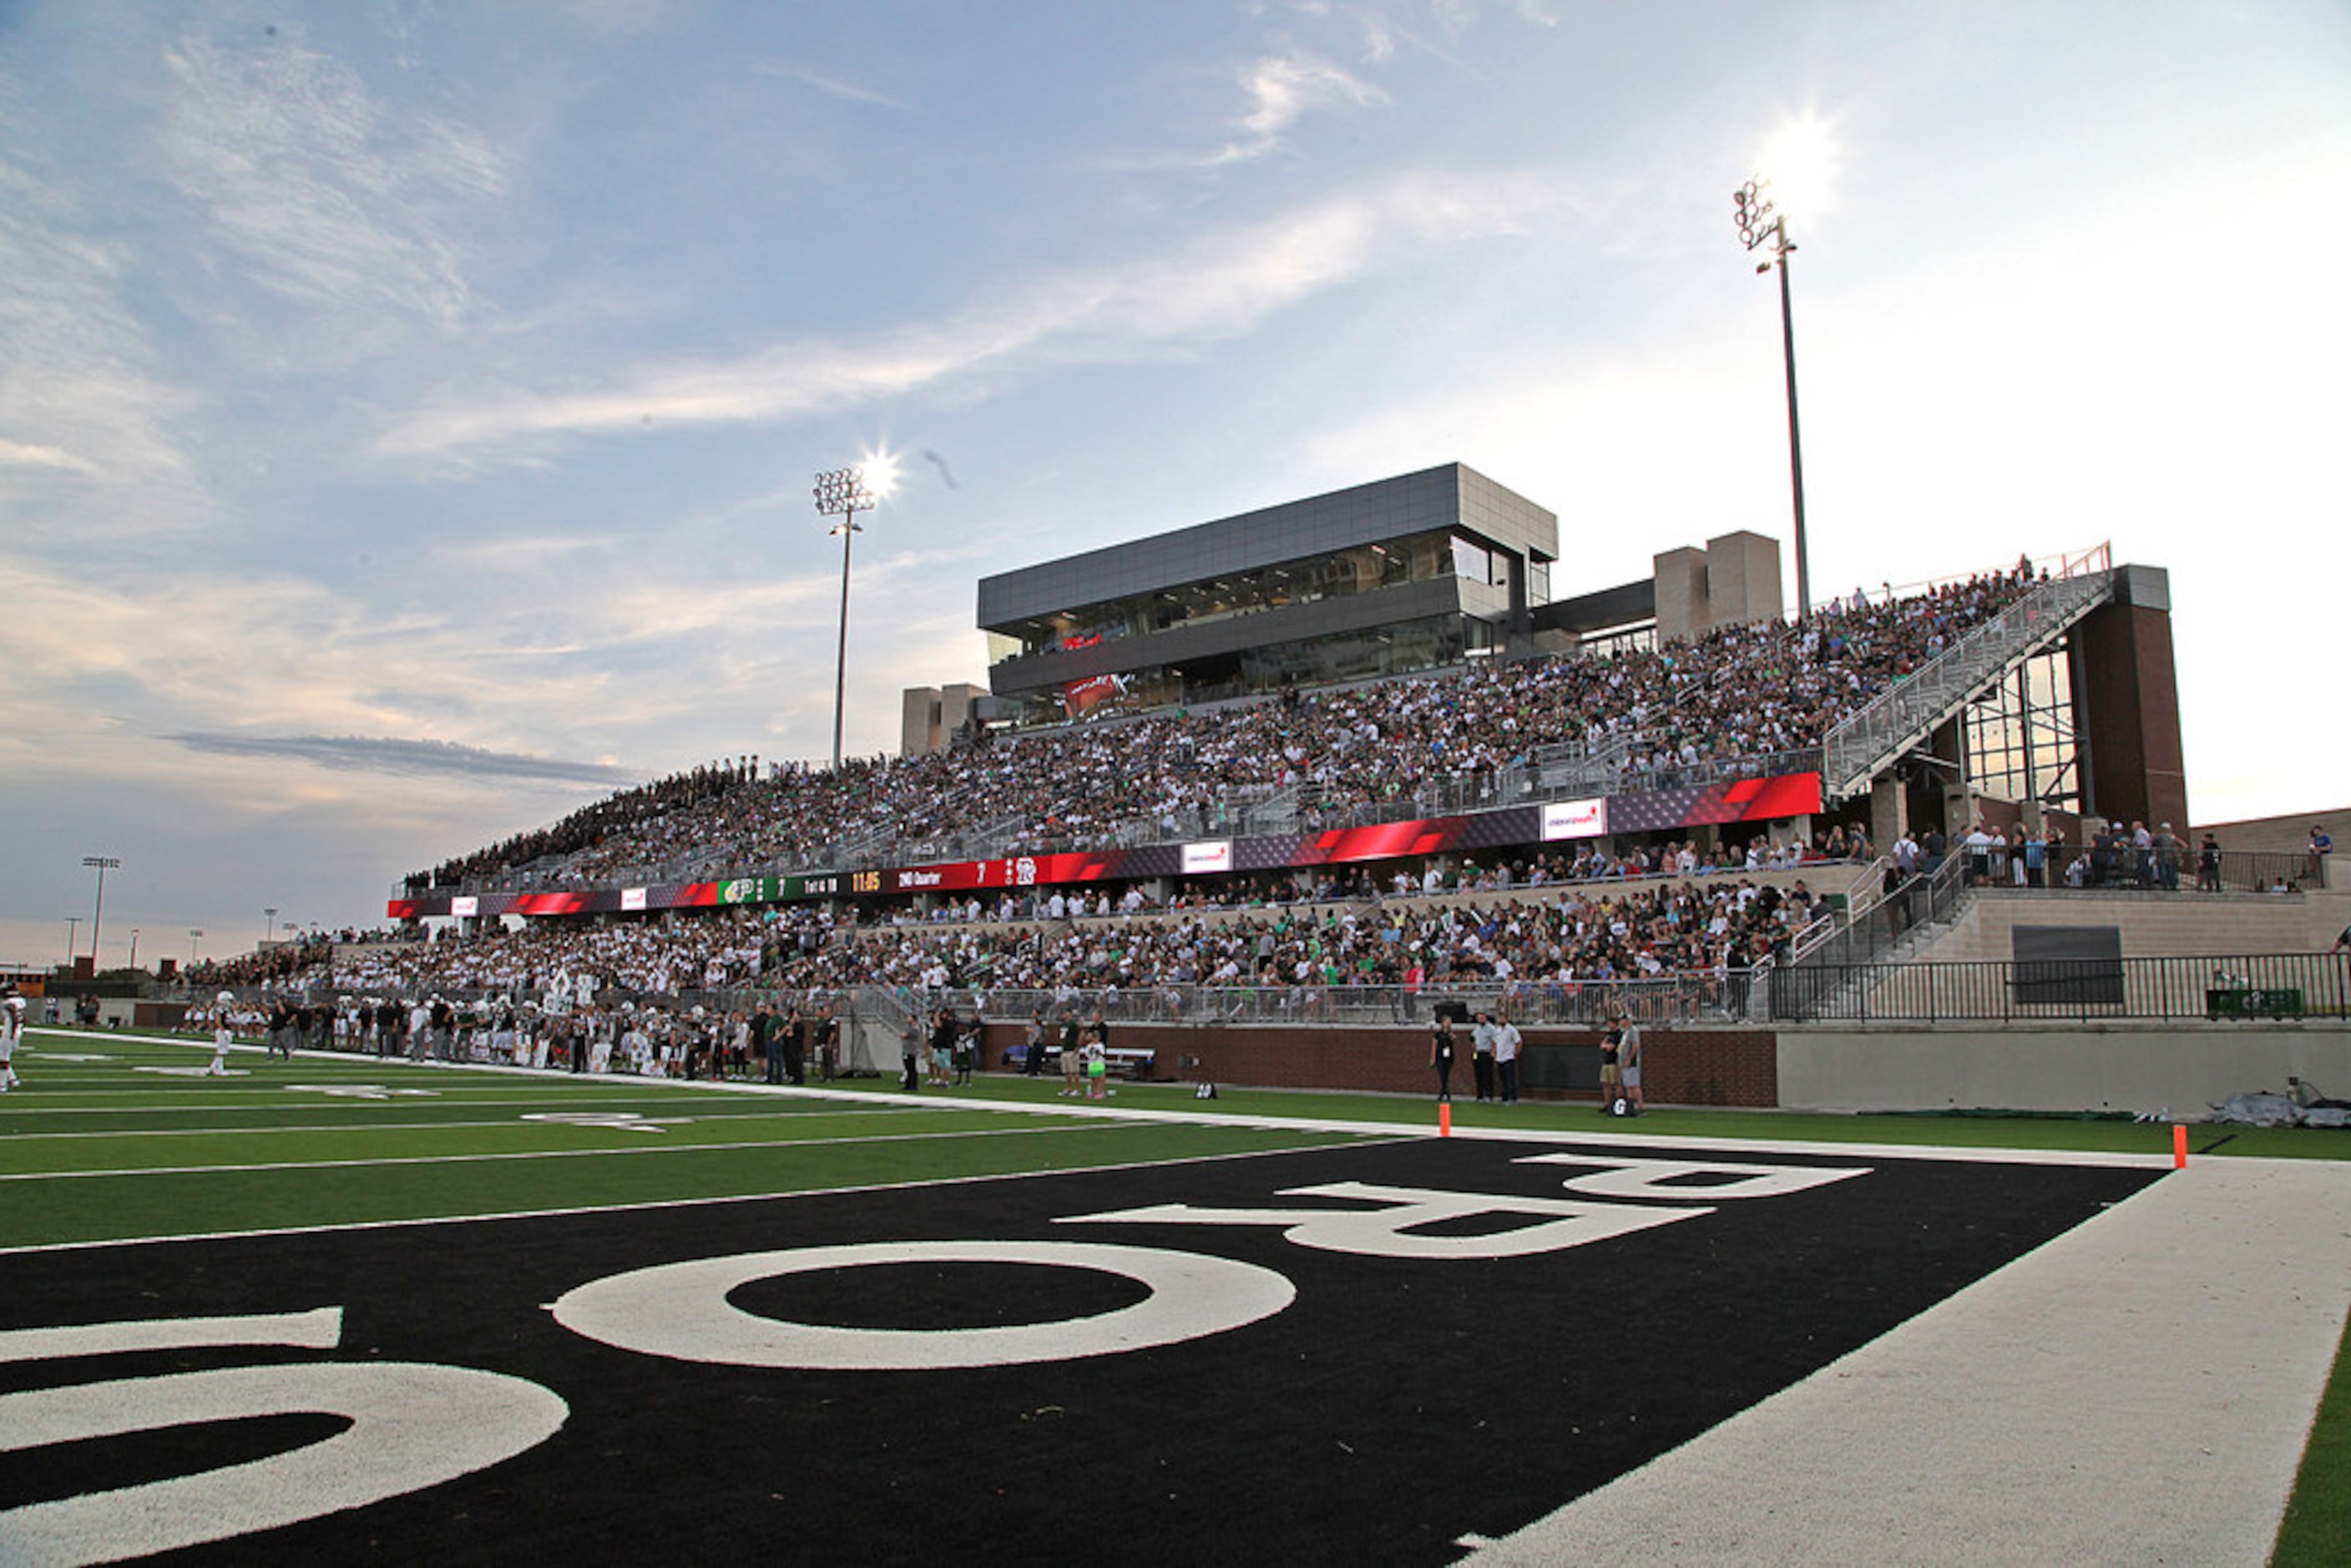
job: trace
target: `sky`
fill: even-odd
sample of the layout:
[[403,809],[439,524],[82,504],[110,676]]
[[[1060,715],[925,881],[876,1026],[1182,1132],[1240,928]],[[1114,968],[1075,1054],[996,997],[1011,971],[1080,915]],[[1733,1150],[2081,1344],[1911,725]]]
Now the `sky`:
[[2351,329],[2351,10],[2337,0],[1615,5],[1584,0],[1388,0],[777,4],[683,0],[0,0],[0,962],[52,963],[89,947],[104,855],[101,964],[250,952],[267,923],[376,925],[400,876],[553,821],[611,790],[722,757],[829,758],[841,559],[810,492],[814,474],[893,453],[904,477],[855,540],[847,647],[846,751],[894,750],[904,687],[986,679],[975,584],[985,574],[1457,460],[1559,514],[1561,597],[1646,577],[1655,553],[1740,528],[1791,535],[1778,291],[1739,245],[1730,194],[1800,135],[1825,158],[1816,179],[1783,167],[1815,597],[2092,549],[2169,570],[2193,820],[2308,811],[2349,796],[2338,602]]

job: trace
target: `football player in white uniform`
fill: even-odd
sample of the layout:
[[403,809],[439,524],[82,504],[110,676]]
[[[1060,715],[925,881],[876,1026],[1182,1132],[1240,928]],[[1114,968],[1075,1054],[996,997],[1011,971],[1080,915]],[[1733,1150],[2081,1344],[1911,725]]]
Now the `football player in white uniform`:
[[214,1051],[211,1064],[205,1071],[206,1075],[227,1076],[226,1061],[235,1032],[231,1014],[236,1001],[233,993],[225,990],[217,994],[214,1014]]
[[23,1036],[26,1014],[25,999],[13,985],[7,988],[4,998],[0,998],[0,1092],[19,1088],[19,1081],[13,1068],[13,1055],[16,1043]]

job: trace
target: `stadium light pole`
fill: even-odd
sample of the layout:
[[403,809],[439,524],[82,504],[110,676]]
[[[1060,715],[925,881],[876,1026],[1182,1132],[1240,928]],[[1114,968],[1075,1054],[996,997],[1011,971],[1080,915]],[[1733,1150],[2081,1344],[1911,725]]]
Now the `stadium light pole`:
[[190,967],[193,968],[200,960],[201,941],[204,935],[203,928],[190,928],[188,934],[191,939],[191,949]]
[[265,907],[263,912],[265,915],[265,933],[262,941],[265,946],[274,938],[278,910],[275,907]]
[[68,926],[68,967],[70,968],[78,953],[78,928],[79,922],[79,916],[68,916],[64,918]]
[[93,917],[93,945],[92,948],[93,974],[98,970],[104,876],[108,869],[120,867],[121,862],[119,857],[106,856],[85,856],[80,862],[86,867],[95,868],[97,874],[97,889]]
[[1735,219],[1740,240],[1750,254],[1769,246],[1768,258],[1756,265],[1759,274],[1778,267],[1783,333],[1783,349],[1793,511],[1793,544],[1796,565],[1799,622],[1809,618],[1810,603],[1806,527],[1788,258],[1796,247],[1787,237],[1785,214],[1776,212],[1769,196],[1770,180],[1758,177],[1733,193]]
[[137,948],[141,929],[134,926],[131,930],[127,967],[133,972],[137,970],[136,958]]
[[852,535],[862,529],[856,521],[857,512],[875,510],[882,497],[888,493],[894,476],[894,465],[884,455],[858,465],[817,474],[814,489],[815,507],[820,515],[841,518],[829,532],[842,538],[843,552],[831,767],[837,773],[841,762],[847,623]]

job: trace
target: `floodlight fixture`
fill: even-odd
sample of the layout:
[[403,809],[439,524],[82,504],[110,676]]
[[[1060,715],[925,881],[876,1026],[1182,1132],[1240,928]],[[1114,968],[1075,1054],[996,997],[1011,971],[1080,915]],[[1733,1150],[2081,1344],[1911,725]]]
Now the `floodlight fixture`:
[[1769,180],[1758,176],[1733,193],[1734,218],[1742,245],[1751,254],[1762,248],[1767,253],[1755,269],[1760,273],[1779,269],[1793,517],[1793,548],[1795,556],[1799,622],[1808,619],[1810,611],[1808,555],[1788,256],[1797,248],[1788,238],[1786,215],[1774,208]]
[[841,764],[842,729],[845,693],[846,630],[848,615],[852,536],[862,529],[855,519],[860,511],[872,511],[896,484],[896,463],[885,454],[870,456],[861,465],[817,474],[814,489],[815,507],[821,516],[840,518],[830,532],[841,538],[843,551],[831,766],[837,773]]
[[93,916],[92,972],[96,973],[99,958],[104,876],[108,869],[120,867],[121,863],[120,857],[96,855],[84,857],[81,862],[84,866],[96,869],[97,888]]

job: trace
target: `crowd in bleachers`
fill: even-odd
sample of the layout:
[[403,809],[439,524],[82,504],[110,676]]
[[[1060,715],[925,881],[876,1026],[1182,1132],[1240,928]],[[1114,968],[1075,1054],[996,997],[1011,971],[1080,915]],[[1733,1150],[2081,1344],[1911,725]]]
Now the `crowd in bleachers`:
[[1912,595],[1834,601],[1801,624],[1778,620],[1718,629],[1692,642],[1593,657],[1566,655],[1475,664],[1459,670],[1205,711],[1168,711],[1105,723],[989,737],[941,755],[851,761],[835,772],[782,768],[761,779],[754,765],[719,765],[611,798],[544,830],[449,862],[430,877],[435,886],[522,870],[542,886],[590,886],[652,867],[676,880],[839,866],[851,848],[882,843],[906,852],[985,826],[1029,852],[1103,847],[1115,832],[1144,823],[1170,836],[1217,831],[1232,807],[1295,789],[1312,821],[1369,808],[1405,807],[1430,782],[1474,780],[1529,763],[1539,747],[1571,742],[1617,760],[1619,791],[1631,792],[1699,765],[1757,759],[1815,746],[1831,727],[2024,592],[2033,579],[2023,562]]
[[[1781,947],[1812,916],[1816,898],[1802,878],[1786,887],[1738,875],[1591,885],[1547,880],[1543,869],[1472,866],[1450,879],[1451,896],[1365,897],[1229,908],[1109,909],[1054,898],[1029,917],[857,926],[811,904],[758,912],[680,913],[632,922],[543,921],[459,939],[361,946],[277,977],[280,988],[380,997],[494,995],[584,1003],[601,996],[643,999],[752,990],[774,996],[830,995],[872,985],[943,999],[967,992],[1141,993],[1195,988],[1275,988],[1312,994],[1351,986],[1527,988],[1695,974],[1727,975]],[[1307,901],[1338,889],[1312,883],[1280,889]],[[1660,856],[1668,877],[1696,863]]]
[[411,873],[404,881],[412,893],[462,886],[474,878],[497,874],[536,862],[594,850],[610,841],[629,841],[658,832],[665,821],[716,803],[758,779],[758,758],[747,757],[706,764],[601,800],[568,815],[549,827],[519,834],[502,842],[444,862],[433,871]]
[[[1828,728],[2016,599],[2034,580],[2025,563],[1908,596],[1854,594],[1799,623],[1768,621],[1659,648],[1479,664],[1460,670],[1198,712],[1177,711],[981,740],[943,755],[761,773],[755,758],[707,765],[596,803],[555,824],[410,877],[413,890],[517,874],[543,885],[592,885],[644,866],[664,865],[683,879],[824,866],[840,847],[862,841],[904,846],[988,825],[1032,850],[1091,847],[1139,822],[1181,832],[1249,800],[1288,789],[1329,812],[1408,805],[1422,787],[1529,765],[1537,748],[1572,741],[1619,768],[1626,790],[1703,764],[1770,758],[1817,745]],[[308,939],[204,969],[201,982],[412,998],[436,993],[587,998],[833,992],[869,985],[941,994],[974,988],[1047,992],[1279,987],[1304,994],[1349,986],[1558,986],[1665,974],[1723,976],[1784,944],[1813,912],[1810,891],[1746,875],[1826,857],[1866,862],[1872,846],[1841,829],[1817,844],[1727,842],[1703,862],[1693,845],[1599,845],[1454,865],[1405,862],[1270,877],[1186,880],[1157,907],[1142,889],[1030,890],[863,917],[811,905],[597,921],[547,920],[430,941],[332,946]]]

